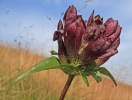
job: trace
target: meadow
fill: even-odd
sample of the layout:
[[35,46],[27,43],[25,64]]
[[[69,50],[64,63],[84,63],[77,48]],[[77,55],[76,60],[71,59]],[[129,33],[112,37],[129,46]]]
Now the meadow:
[[[23,72],[38,62],[46,58],[47,57],[43,56],[37,54],[32,51],[27,51],[21,48],[13,48],[12,46],[8,45],[0,45],[0,100],[58,100],[58,99],[67,79],[67,75],[65,75],[62,71],[58,70],[56,70],[42,71],[29,76],[18,82],[13,86],[12,90],[8,94],[6,91],[10,83],[11,82]],[[121,83],[117,82],[118,86],[115,86],[113,82],[108,78],[104,77],[103,78],[102,82],[98,83],[91,77],[88,78],[91,87],[87,87],[83,81],[80,76],[76,76],[70,87],[67,94],[65,100],[132,100],[132,87]]]

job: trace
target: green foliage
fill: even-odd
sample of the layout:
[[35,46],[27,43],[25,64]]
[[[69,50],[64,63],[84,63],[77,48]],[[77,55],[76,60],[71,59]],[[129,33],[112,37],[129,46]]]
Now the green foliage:
[[51,53],[51,55],[58,55],[58,53],[56,51],[52,50]]
[[43,60],[32,67],[25,72],[21,75],[15,80],[11,83],[8,89],[8,91],[10,91],[12,87],[15,83],[23,78],[32,74],[43,70],[54,69],[60,68],[59,64],[60,65],[58,58],[57,58],[53,56],[49,58],[48,58],[44,60]]
[[99,71],[100,73],[105,75],[111,78],[115,85],[117,86],[117,84],[113,76],[112,75],[106,68],[102,67],[99,67],[95,69],[95,71]]
[[85,73],[83,71],[79,71],[79,73],[82,77],[82,78],[86,84],[88,87],[89,85],[89,83]]
[[100,73],[99,71],[95,72],[93,71],[89,71],[90,75],[94,76],[93,77],[98,83],[101,82],[101,78]]
[[37,72],[44,70],[55,69],[61,69],[64,73],[72,75],[81,75],[82,77],[82,78],[86,84],[88,86],[89,86],[89,82],[88,81],[87,76],[91,75],[97,82],[101,82],[102,79],[100,73],[110,77],[115,84],[116,85],[117,85],[115,80],[114,78],[109,71],[105,68],[101,67],[95,68],[92,66],[83,66],[79,67],[81,66],[76,67],[74,67],[78,65],[72,64],[62,64],[60,63],[58,58],[53,56],[49,58],[48,58],[44,60],[43,60],[32,67],[25,72],[12,82],[9,87],[7,91],[8,92],[9,92],[14,84],[25,77]]

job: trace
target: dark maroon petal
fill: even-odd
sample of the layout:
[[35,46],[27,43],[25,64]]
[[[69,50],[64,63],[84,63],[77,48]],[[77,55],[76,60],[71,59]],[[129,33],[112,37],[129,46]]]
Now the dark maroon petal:
[[82,37],[85,32],[86,27],[85,26],[84,20],[80,17],[77,21],[77,27],[75,35],[76,33],[76,54],[77,54],[79,50],[81,45],[81,41]]
[[81,45],[83,48],[87,46],[91,40],[92,42],[93,40],[94,32],[96,31],[93,31],[93,27],[89,26],[88,25],[82,37]]
[[93,20],[94,14],[94,9],[88,20],[86,26],[90,25],[90,23],[91,25]]
[[[109,36],[116,32],[116,30],[118,26],[118,21],[117,20],[115,21],[111,20],[113,21],[107,21],[105,25],[106,25],[106,27],[105,31],[103,35],[104,37]],[[108,18],[108,20],[109,20],[109,19]]]
[[77,19],[76,21],[78,25],[79,26],[84,27],[86,30],[86,25],[84,20],[82,19],[82,15],[78,15],[77,17],[78,21]]
[[75,33],[73,33],[65,31],[64,40],[66,48],[66,50],[69,56],[74,57],[75,55],[75,41],[76,43],[75,39],[76,41],[75,37]]
[[70,57],[75,57],[78,52],[80,48],[82,35],[84,34],[85,30],[85,24],[83,20],[80,15],[79,15],[75,21],[74,21],[70,24],[66,26],[65,31],[64,39],[67,52]]
[[[109,18],[104,24],[103,22],[103,18],[100,17],[100,15],[98,15],[94,17],[94,10],[87,21],[85,21],[82,19],[82,15],[77,15],[77,9],[72,5],[73,6],[69,6],[69,7],[65,13],[63,19],[63,24],[61,20],[60,20],[57,27],[57,32],[56,30],[54,34],[53,41],[58,40],[58,54],[59,58],[62,63],[69,63],[77,61],[80,61],[77,63],[84,64],[90,64],[94,63],[93,67],[94,66],[99,66],[108,60],[109,58],[117,53],[118,53],[117,47],[119,46],[120,42],[120,38],[121,28],[118,22],[118,20],[114,20],[113,18]],[[64,27],[63,29],[63,25],[64,23]]]
[[87,26],[87,20],[85,20],[85,26]]
[[57,30],[62,30],[63,29],[63,25],[61,19],[58,24],[58,26]]
[[104,38],[100,39],[96,41],[89,44],[89,48],[94,52],[99,52],[104,45],[105,45],[106,41],[106,40],[107,39]]
[[115,21],[112,19],[114,18],[108,18],[106,22],[104,24],[105,26],[111,22]]
[[61,20],[59,20],[57,27],[57,31],[54,32],[53,41],[54,41],[58,40],[61,35],[63,34],[62,29],[63,31],[63,25]]
[[121,30],[122,28],[119,26],[118,26],[115,33],[114,33],[109,37],[109,41],[112,43],[120,36]]
[[93,19],[96,25],[100,25],[103,24],[103,18],[100,17],[100,15],[98,15],[93,18],[95,19]]
[[69,25],[66,29],[67,32],[75,33],[77,27],[77,23],[75,22],[74,22],[70,24]]
[[66,49],[64,45],[64,43],[62,39],[62,37],[60,37],[58,41],[58,55],[61,62],[66,63],[68,62]]
[[[86,64],[98,58],[96,57],[91,55],[90,50],[88,52],[88,48],[87,51],[85,48],[85,52],[83,49],[83,51],[79,56],[80,61],[82,64]],[[87,56],[86,57],[86,55],[87,55]]]
[[110,42],[106,41],[103,47],[101,48],[100,53],[104,53],[112,44]]
[[113,50],[116,50],[120,43],[120,38],[118,37],[116,41],[112,44],[112,46],[108,48],[106,52]]
[[100,56],[101,55],[99,51],[103,46],[105,44],[106,40],[105,39],[101,39],[95,42],[91,42],[89,45],[85,47],[83,51],[81,52],[80,57],[79,57],[83,64],[85,64],[89,62],[90,61],[92,61],[98,58],[98,56]]
[[95,16],[92,20],[92,23],[86,27],[86,30],[84,34],[83,34],[81,46],[84,47],[85,47],[91,42],[98,40],[98,38],[101,38],[100,35],[103,34],[104,30],[105,30],[105,26],[103,24],[103,18],[100,17],[100,15]]
[[61,32],[59,31],[55,31],[53,38],[53,42],[54,41],[58,40],[61,35]]
[[[101,36],[103,33],[105,29],[105,26],[103,24],[101,24],[101,22],[98,22],[99,25],[96,24],[93,24],[92,28],[93,27],[92,31],[93,30],[93,36],[91,36],[93,42],[94,41],[97,40],[98,38],[102,38],[102,36]],[[99,23],[100,23],[100,24]],[[104,37],[103,37],[104,38]]]
[[67,20],[69,21],[65,21],[64,24],[65,29],[67,29],[69,26],[73,21],[74,20]]
[[76,47],[75,45],[76,49],[76,53],[77,55],[81,46],[81,42],[82,36],[83,35],[85,31],[84,27],[77,27],[76,38]]
[[77,11],[75,7],[72,5],[73,6],[69,6],[69,7],[64,15],[64,16],[63,20],[68,21],[68,20],[72,20],[76,19],[77,15]]
[[107,52],[101,56],[97,58],[101,61],[99,62],[102,62],[102,64],[106,62],[109,58],[119,52],[117,51],[119,50],[114,50]]

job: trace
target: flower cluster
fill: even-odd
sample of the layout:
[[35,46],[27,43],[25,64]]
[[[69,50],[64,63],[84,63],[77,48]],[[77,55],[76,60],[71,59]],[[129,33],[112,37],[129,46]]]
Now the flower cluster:
[[57,40],[58,42],[58,55],[61,62],[62,63],[71,63],[83,65],[90,64],[94,65],[94,67],[98,67],[107,61],[110,57],[114,55],[118,52],[117,47],[119,46],[120,42],[120,38],[121,28],[117,20],[115,20],[112,18],[108,18],[106,22],[104,24],[103,22],[103,18],[100,17],[100,15],[94,16],[94,11],[93,11],[88,20],[83,20],[82,16],[81,15],[77,15],[77,11],[75,7],[74,6],[70,6],[65,13],[63,19],[63,24],[61,20],[59,21],[57,31],[55,31],[53,39],[54,41]]
[[80,75],[88,87],[89,83],[86,77],[91,75],[97,82],[101,82],[101,74],[103,74],[110,77],[115,84],[116,85],[117,85],[115,79],[107,69],[103,67],[98,67],[101,65],[106,62],[109,58],[117,53],[118,53],[117,47],[119,46],[120,42],[120,38],[121,28],[117,20],[115,20],[112,18],[107,19],[105,23],[103,23],[103,18],[100,17],[100,15],[94,16],[94,11],[93,11],[88,20],[83,20],[81,15],[77,15],[77,11],[75,7],[74,6],[70,6],[67,10],[64,15],[63,22],[61,20],[59,21],[57,31],[54,32],[54,36],[53,39],[54,41],[58,40],[58,53],[51,51],[52,56],[53,55],[57,54],[59,56],[59,60],[57,57],[53,56],[50,57],[41,61],[33,66],[25,72],[22,74],[11,83],[8,89],[8,93],[9,92],[14,84],[18,81],[27,76],[39,71],[53,69],[61,69],[64,73],[68,74],[68,79],[64,88],[61,95],[59,100],[63,100],[66,93],[72,81],[76,75]]

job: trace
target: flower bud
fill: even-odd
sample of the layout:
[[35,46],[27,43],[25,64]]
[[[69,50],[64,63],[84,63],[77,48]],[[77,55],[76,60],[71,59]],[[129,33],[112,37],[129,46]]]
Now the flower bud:
[[77,11],[75,7],[74,6],[70,6],[72,7],[69,7],[64,16],[64,18],[63,18],[65,23],[64,24],[64,28],[65,26],[64,31],[64,41],[66,49],[68,56],[72,59],[73,57],[73,59],[77,57],[78,52],[80,48],[82,35],[84,34],[85,30],[85,23],[83,19],[82,20],[82,16],[78,15],[77,16]]
[[[121,28],[117,20],[115,20],[112,18],[107,19],[105,23],[103,23],[103,18],[100,17],[100,15],[98,15],[94,17],[94,11],[93,11],[88,20],[83,20],[81,15],[77,15],[77,11],[75,7],[73,5],[69,7],[65,13],[63,19],[63,24],[61,20],[59,21],[57,31],[55,31],[53,40],[55,41],[56,39],[58,42],[58,53],[59,57],[63,63],[76,63],[76,62],[80,65],[87,65],[92,64],[96,67],[98,67],[102,64],[106,62],[109,58],[117,53],[118,53],[117,47],[119,46],[120,42],[120,38]],[[64,25],[64,29],[63,27]]]
[[55,31],[53,39],[53,41],[57,40],[58,42],[58,55],[61,62],[66,63],[67,63],[67,57],[66,59],[67,55],[66,48],[65,49],[64,43],[62,38],[64,33],[63,33],[62,29],[63,31],[63,25],[61,19],[58,24],[58,26],[57,31]]
[[93,13],[92,13],[88,21],[89,23],[86,28],[86,30],[82,38],[82,46],[83,50],[80,55],[79,57],[81,62],[83,63],[81,64],[88,64],[86,63],[91,62],[98,59],[102,62],[100,63],[102,63],[106,62],[109,58],[118,52],[117,48],[120,42],[119,38],[121,31],[121,27],[119,25],[117,20],[112,20],[114,19],[110,18],[103,24],[103,18],[102,18],[98,15],[93,18],[93,20],[91,20],[91,16],[93,16]]

